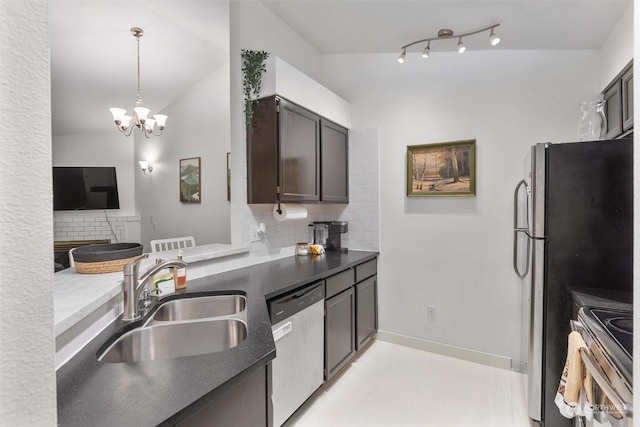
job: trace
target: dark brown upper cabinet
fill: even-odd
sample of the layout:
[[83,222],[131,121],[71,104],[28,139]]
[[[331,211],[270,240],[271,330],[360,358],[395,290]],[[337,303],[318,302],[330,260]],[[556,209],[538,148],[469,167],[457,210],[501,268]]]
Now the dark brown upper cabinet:
[[607,129],[605,139],[614,139],[626,135],[629,131],[633,129],[633,64],[632,62],[627,65],[613,81],[606,87],[602,93],[606,101],[605,106],[605,110],[607,121]]
[[348,203],[348,130],[292,102],[278,96],[271,96],[260,100],[255,106],[252,132],[247,134],[247,200],[249,204],[285,202],[316,203],[320,202],[333,203]]
[[622,130],[625,132],[633,128],[634,111],[633,104],[634,95],[633,88],[633,67],[628,67],[628,68],[621,78],[622,106]]
[[325,119],[321,119],[321,153],[322,161],[321,200],[326,202],[343,203],[348,203],[348,133],[347,129]]

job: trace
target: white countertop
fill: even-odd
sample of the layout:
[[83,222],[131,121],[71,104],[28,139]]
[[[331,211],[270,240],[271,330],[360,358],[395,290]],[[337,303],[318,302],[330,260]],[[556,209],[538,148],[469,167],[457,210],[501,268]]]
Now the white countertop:
[[[112,299],[119,296],[122,292],[123,272],[99,274],[78,274],[73,267],[54,274],[54,328],[56,337],[63,333]],[[191,264],[223,257],[245,253],[249,251],[249,247],[240,247],[227,244],[207,244],[183,249],[183,259],[187,264]],[[148,258],[141,263],[141,272],[145,270],[154,263],[157,257],[165,260],[177,258],[178,250],[150,253]]]

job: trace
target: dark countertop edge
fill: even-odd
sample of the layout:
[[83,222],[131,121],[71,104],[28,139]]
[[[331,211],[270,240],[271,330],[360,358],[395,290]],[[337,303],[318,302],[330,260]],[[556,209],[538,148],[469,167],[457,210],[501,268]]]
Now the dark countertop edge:
[[619,308],[624,310],[628,310],[632,309],[633,299],[633,291],[629,291],[614,289],[588,288],[568,286],[567,288],[572,299],[579,307],[588,306],[612,309]]
[[[167,414],[163,417],[155,407],[154,411],[148,410],[157,425],[173,425],[197,411],[211,399],[231,387],[245,376],[264,366],[275,358],[275,344],[272,339],[270,322],[268,316],[267,301],[378,257],[380,252],[358,251],[349,251],[344,253],[330,252],[316,258],[292,256],[188,281],[187,294],[195,294],[203,292],[221,294],[237,291],[247,294],[247,306],[252,305],[247,315],[247,325],[256,332],[253,337],[248,337],[242,352],[256,351],[256,355],[249,357],[238,357],[245,360],[233,362],[234,367],[224,374],[219,381],[211,380],[215,386],[195,399],[185,403],[184,407],[171,415]],[[95,359],[95,351],[103,345],[105,338],[116,331],[122,331],[123,323],[117,319],[68,362],[56,372],[58,393],[58,408],[60,417],[61,401],[67,413],[73,407],[71,412],[82,411],[73,400],[69,401],[68,396],[60,397],[67,392],[77,397],[73,392],[74,381],[78,381],[91,392],[96,393],[94,383],[98,378],[94,378],[101,366]],[[239,354],[236,352],[225,355],[218,353],[194,357],[201,358],[192,363],[196,366],[204,361],[210,364]],[[148,365],[140,367],[143,371],[151,370],[154,363],[163,362],[172,369],[180,370],[181,358],[170,361],[141,362]],[[144,402],[130,402],[129,413],[135,409],[135,416],[144,416],[146,406]],[[63,415],[59,421],[60,425],[77,425],[65,419]],[[115,369],[120,379],[125,375],[116,368]],[[112,392],[117,393],[117,384],[114,383]],[[86,398],[76,397],[77,400],[86,402]],[[99,377],[106,377],[104,371]],[[222,364],[221,369],[229,369]],[[127,408],[116,408],[122,410],[126,412]],[[156,374],[163,371],[156,369]],[[239,356],[247,356],[243,352]],[[110,384],[106,384],[108,392]],[[79,379],[74,377],[80,375]]]

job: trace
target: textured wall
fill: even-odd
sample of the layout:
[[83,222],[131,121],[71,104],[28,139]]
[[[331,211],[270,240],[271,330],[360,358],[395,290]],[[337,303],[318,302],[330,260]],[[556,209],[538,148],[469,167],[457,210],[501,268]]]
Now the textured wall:
[[3,0],[0,4],[0,261],[2,295],[0,302],[0,424],[10,426],[52,426],[56,424],[56,396],[55,387],[52,290],[53,278],[53,238],[51,182],[50,90],[47,18],[47,1]]

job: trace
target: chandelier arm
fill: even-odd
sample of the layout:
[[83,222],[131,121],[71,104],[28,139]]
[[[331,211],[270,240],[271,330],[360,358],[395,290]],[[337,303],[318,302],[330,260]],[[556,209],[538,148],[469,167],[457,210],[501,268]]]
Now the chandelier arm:
[[119,128],[120,131],[127,137],[131,135],[133,130],[135,126],[136,125],[131,125],[125,130]]
[[442,37],[437,37],[439,36],[427,38],[412,42],[401,47],[400,49],[403,50],[409,47],[414,45],[432,41],[437,40],[444,40],[464,37],[477,34],[485,31],[492,30],[501,25],[498,23],[493,25],[488,26],[475,30],[464,33],[458,34],[451,34],[450,36]]

